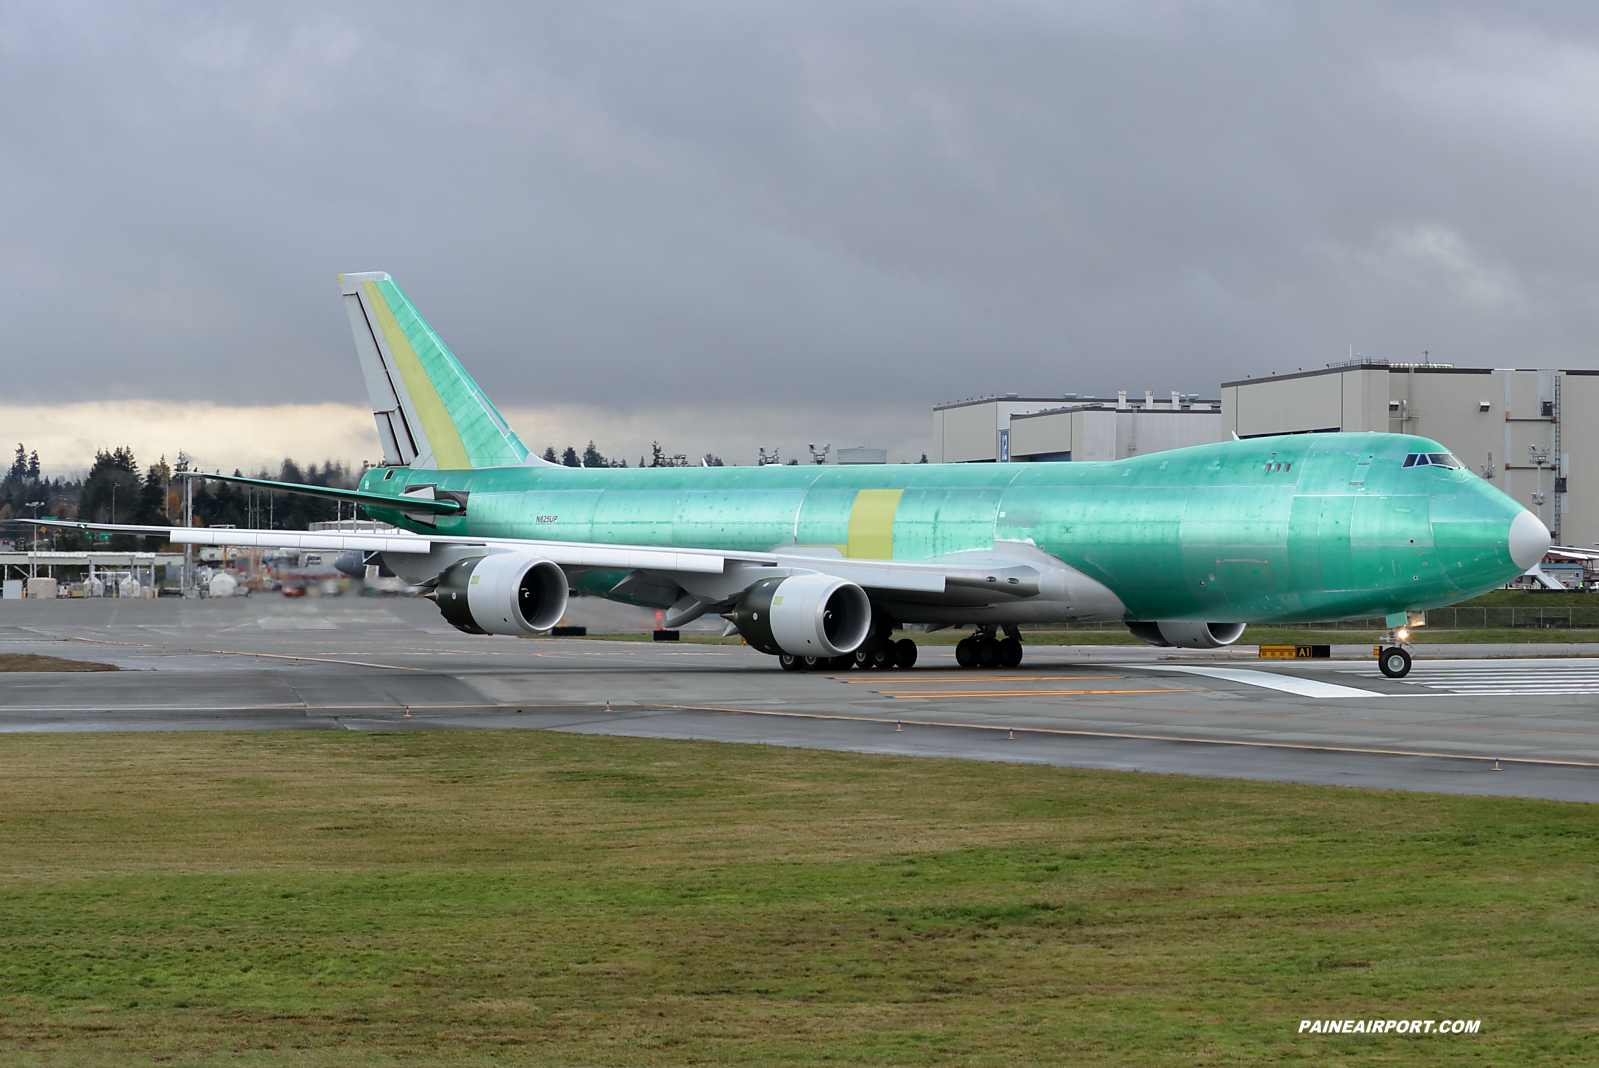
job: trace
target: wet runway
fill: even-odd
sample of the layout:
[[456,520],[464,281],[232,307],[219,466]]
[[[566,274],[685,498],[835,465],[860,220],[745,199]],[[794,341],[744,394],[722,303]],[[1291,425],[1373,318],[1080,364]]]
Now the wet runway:
[[[952,647],[924,647],[918,667],[908,672],[783,673],[773,659],[738,646],[469,637],[447,627],[429,601],[350,597],[298,602],[266,595],[220,601],[0,602],[0,653],[34,653],[114,663],[116,672],[0,674],[0,731],[515,728],[723,741],[1401,789],[1599,801],[1599,646],[1420,647],[1416,668],[1405,681],[1384,679],[1370,658],[1297,663],[1257,660],[1252,646],[1196,655],[1143,647],[1029,647],[1026,663],[1015,671],[975,672],[955,668]],[[1368,645],[1339,650],[1370,657]]]

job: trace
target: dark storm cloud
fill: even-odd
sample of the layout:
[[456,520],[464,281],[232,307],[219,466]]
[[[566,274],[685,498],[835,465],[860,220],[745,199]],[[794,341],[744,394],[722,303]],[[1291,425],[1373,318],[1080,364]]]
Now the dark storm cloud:
[[0,305],[11,402],[139,396],[245,403],[363,398],[332,276],[339,270],[390,270],[502,405],[714,406],[736,420],[739,403],[907,408],[992,391],[1211,390],[1224,378],[1321,365],[1348,352],[1473,364],[1591,365],[1595,336],[1599,19],[1584,5],[1157,3],[854,3],[0,5]]

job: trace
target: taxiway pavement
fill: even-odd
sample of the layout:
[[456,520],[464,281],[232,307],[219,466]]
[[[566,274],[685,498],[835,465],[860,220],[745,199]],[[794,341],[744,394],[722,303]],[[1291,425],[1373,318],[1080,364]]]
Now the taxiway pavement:
[[1032,647],[1018,670],[982,672],[957,669],[951,647],[924,647],[913,671],[784,673],[771,658],[736,645],[468,637],[448,628],[428,601],[394,598],[331,598],[298,602],[267,595],[223,600],[0,601],[0,653],[34,653],[113,663],[119,672],[0,674],[0,731],[514,728],[721,741],[1399,789],[1599,801],[1599,646],[1423,646],[1407,680],[1386,680],[1370,659],[1300,662],[1260,661],[1251,646],[1200,654],[1136,647]]

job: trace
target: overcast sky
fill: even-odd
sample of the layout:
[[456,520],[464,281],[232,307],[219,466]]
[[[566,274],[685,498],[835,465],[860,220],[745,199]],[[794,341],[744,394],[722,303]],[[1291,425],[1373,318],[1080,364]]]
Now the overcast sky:
[[790,453],[808,436],[915,451],[935,402],[997,392],[1215,391],[1220,381],[1365,355],[1481,366],[1599,366],[1599,8],[1583,3],[908,2],[151,4],[0,3],[0,436],[67,402],[188,401],[223,407],[366,402],[334,276],[341,271],[389,270],[534,448],[563,433],[629,455],[656,436],[673,449],[737,451],[770,434]]

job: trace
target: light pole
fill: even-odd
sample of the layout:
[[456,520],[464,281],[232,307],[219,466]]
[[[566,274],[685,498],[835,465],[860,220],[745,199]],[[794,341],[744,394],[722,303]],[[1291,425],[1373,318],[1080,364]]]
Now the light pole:
[[1541,482],[1542,470],[1549,464],[1550,448],[1529,445],[1528,450],[1531,461],[1538,471],[1537,480],[1537,490],[1531,497],[1538,510],[1538,517],[1542,522],[1542,515],[1541,510],[1547,498],[1546,494],[1542,490]]
[[[33,528],[33,536],[31,544],[29,578],[36,577],[36,566],[31,558],[33,554],[37,553],[40,528],[36,524]],[[34,509],[36,521],[39,517],[39,509],[45,505],[45,501],[27,502],[24,506]]]

